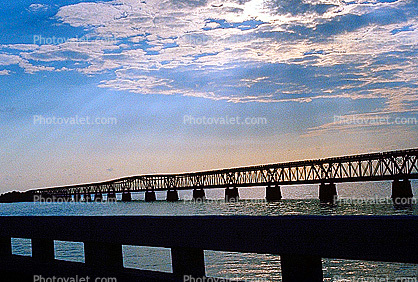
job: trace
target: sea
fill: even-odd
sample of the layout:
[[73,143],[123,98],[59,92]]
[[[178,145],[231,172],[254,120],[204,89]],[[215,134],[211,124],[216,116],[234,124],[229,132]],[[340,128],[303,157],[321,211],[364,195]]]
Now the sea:
[[[318,199],[318,185],[297,185],[281,187],[283,200],[276,202],[268,202],[264,201],[265,189],[261,187],[239,189],[241,199],[237,202],[230,203],[223,201],[224,193],[223,189],[212,189],[206,190],[207,201],[192,201],[192,191],[179,191],[181,200],[177,202],[165,202],[165,192],[157,192],[157,202],[145,202],[143,193],[133,193],[131,202],[87,203],[83,202],[53,203],[48,202],[0,204],[0,216],[83,216],[166,215],[174,216],[191,215],[258,215],[269,216],[292,215],[320,215],[324,216],[347,215],[418,215],[418,198],[413,198],[410,205],[395,207],[390,199],[391,191],[391,183],[387,181],[381,182],[349,183],[337,184],[338,200],[334,205],[321,204]],[[225,278],[240,281],[281,281],[280,256],[264,254],[224,252],[205,250],[206,275],[210,277]],[[379,281],[414,282],[418,281],[418,264],[394,263],[323,258],[324,281],[364,282]],[[123,246],[124,267],[167,272],[172,272],[170,249],[141,246]],[[84,262],[83,243],[73,242],[55,241],[55,258],[61,260]],[[12,238],[12,253],[18,255],[31,256],[31,240],[23,238]],[[412,181],[413,194],[418,196],[418,181]]]

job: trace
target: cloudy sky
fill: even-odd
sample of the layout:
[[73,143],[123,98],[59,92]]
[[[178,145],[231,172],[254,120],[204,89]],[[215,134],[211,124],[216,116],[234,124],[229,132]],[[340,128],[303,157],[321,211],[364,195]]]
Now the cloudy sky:
[[[150,173],[171,173],[267,163],[416,147],[418,137],[418,0],[197,0],[25,1],[0,1],[0,192],[110,179],[123,176]],[[75,124],[74,119],[87,118],[90,124]],[[232,119],[234,124],[219,124]]]

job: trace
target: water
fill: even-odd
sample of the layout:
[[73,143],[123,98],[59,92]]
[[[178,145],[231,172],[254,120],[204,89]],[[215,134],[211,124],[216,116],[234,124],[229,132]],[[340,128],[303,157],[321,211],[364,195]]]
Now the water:
[[[83,216],[90,215],[267,215],[271,216],[303,214],[318,215],[418,215],[418,203],[407,209],[395,209],[389,200],[377,203],[375,199],[389,199],[391,190],[389,182],[378,182],[374,183],[362,183],[342,184],[338,185],[338,191],[341,202],[334,206],[321,204],[317,199],[318,193],[316,185],[294,186],[282,187],[283,200],[279,202],[269,203],[262,200],[264,196],[264,189],[240,189],[241,200],[236,203],[226,203],[220,200],[223,196],[223,190],[217,189],[211,190],[206,192],[209,202],[191,202],[191,191],[181,191],[180,197],[186,200],[172,203],[160,201],[148,203],[139,200],[143,198],[143,194],[134,194],[133,198],[138,200],[128,203],[28,203],[0,204],[0,216],[21,215],[65,215]],[[274,255],[205,251],[205,258],[206,270],[208,276],[254,281],[281,281],[280,257]],[[418,281],[418,265],[410,264],[328,259],[323,259],[323,265],[325,281]],[[172,272],[170,250],[165,248],[153,248],[138,246],[123,246],[124,260],[125,267]],[[55,254],[57,259],[84,262],[83,244],[78,242],[69,242],[55,241]],[[31,255],[30,240],[13,239],[13,253],[21,255]],[[418,195],[417,182],[413,182],[414,195]],[[157,194],[157,199],[164,199],[164,194]],[[249,199],[259,199],[254,201]]]

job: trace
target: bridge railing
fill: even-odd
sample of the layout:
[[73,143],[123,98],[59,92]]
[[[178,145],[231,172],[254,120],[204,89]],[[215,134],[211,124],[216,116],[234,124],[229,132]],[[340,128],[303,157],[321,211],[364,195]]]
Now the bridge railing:
[[[395,262],[418,263],[418,216],[174,216],[120,216],[40,217],[36,216],[20,217],[0,217],[0,273],[10,275],[18,281],[33,281],[34,275],[46,277],[72,277],[79,275],[102,277],[116,277],[119,281],[186,281],[184,277],[202,278],[205,274],[204,250],[270,254],[280,255],[283,281],[323,281],[321,258],[331,258]],[[173,273],[168,274],[123,268],[122,245],[129,245],[171,248]],[[78,242],[84,242],[85,263],[64,262],[55,260],[54,251],[54,240]],[[11,255],[11,238],[28,238],[32,240],[32,257],[27,258]]]

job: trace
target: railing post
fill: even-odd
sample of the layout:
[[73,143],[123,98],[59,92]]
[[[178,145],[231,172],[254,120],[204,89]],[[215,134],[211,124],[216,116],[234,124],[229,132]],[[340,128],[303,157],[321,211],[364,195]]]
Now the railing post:
[[11,244],[11,237],[0,237],[0,257],[5,257],[10,256],[12,255]]
[[54,241],[49,239],[44,239],[34,238],[30,241],[32,241],[32,258],[40,262],[50,262],[54,260],[55,259],[54,246]]
[[172,248],[171,251],[172,260],[173,274],[177,276],[190,276],[196,278],[204,278],[205,274],[204,253],[202,249],[188,248]]
[[99,268],[104,267],[115,269],[119,269],[123,268],[123,262],[122,245],[109,243],[89,242],[84,242],[85,264],[91,266]]
[[305,256],[299,255],[280,255],[281,259],[282,279],[283,282],[323,282],[322,262],[320,257]]

